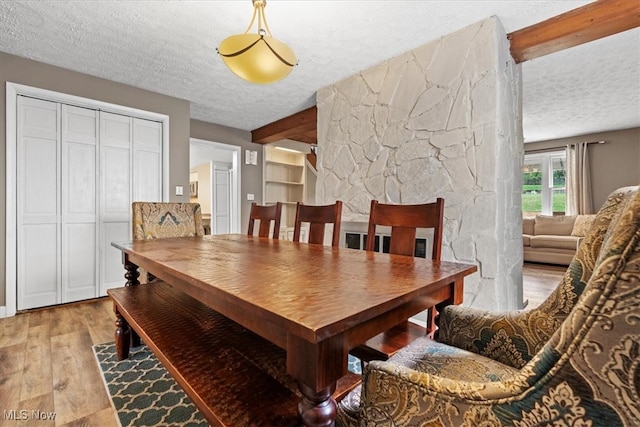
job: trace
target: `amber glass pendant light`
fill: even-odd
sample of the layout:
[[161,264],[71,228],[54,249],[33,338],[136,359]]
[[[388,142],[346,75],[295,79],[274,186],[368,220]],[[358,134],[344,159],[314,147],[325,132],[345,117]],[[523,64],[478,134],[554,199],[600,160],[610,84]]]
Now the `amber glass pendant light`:
[[[269,29],[265,16],[266,0],[252,0],[254,8],[252,19],[244,34],[233,35],[223,40],[217,50],[227,67],[238,76],[250,82],[261,84],[273,83],[287,76],[296,64],[297,60],[292,50],[282,42],[273,38]],[[249,33],[257,18],[258,24],[258,33]]]

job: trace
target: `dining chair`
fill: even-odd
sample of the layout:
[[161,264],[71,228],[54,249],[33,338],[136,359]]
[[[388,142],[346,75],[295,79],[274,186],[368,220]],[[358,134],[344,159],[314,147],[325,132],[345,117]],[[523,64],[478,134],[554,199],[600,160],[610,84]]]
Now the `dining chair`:
[[419,338],[386,361],[372,361],[367,365],[362,384],[339,403],[336,427],[351,427],[366,425],[475,425],[479,419],[486,425],[610,425],[623,426],[640,425],[640,402],[632,396],[638,388],[637,363],[640,344],[637,321],[640,317],[640,297],[636,284],[640,282],[640,193],[637,186],[621,188],[611,193],[597,215],[566,272],[554,292],[538,307],[526,310],[496,311],[464,306],[447,306],[440,314],[440,326],[436,340]]
[[248,235],[253,236],[254,232],[255,221],[259,220],[258,237],[269,237],[271,221],[274,221],[274,226],[272,235],[273,239],[279,239],[282,203],[278,202],[274,205],[264,206],[258,205],[254,202],[251,207],[248,230]]
[[335,204],[318,206],[305,205],[299,202],[297,203],[294,229],[293,242],[300,242],[302,223],[309,223],[308,239],[308,243],[317,244],[323,244],[326,224],[333,224],[332,242],[331,246],[335,247],[339,246],[340,236],[342,205],[342,201],[336,201]]
[[[196,203],[152,202],[142,202],[138,201],[132,203],[132,237],[133,241],[177,237],[204,236],[204,229],[200,204]],[[140,267],[138,281],[143,284],[155,282],[156,278]],[[141,338],[132,330],[131,337],[131,347],[139,347]]]
[[[152,202],[142,202],[138,201],[132,203],[132,237],[134,241],[174,237],[204,236],[204,231],[200,204],[194,203]],[[146,283],[154,278],[141,270],[140,283]]]
[[[389,254],[415,256],[415,245],[417,229],[433,229],[433,241],[431,259],[440,260],[441,256],[444,210],[444,199],[438,197],[436,202],[423,204],[407,205],[382,204],[375,200],[371,201],[367,239],[365,250],[370,251],[375,251],[375,235],[377,226],[386,226],[391,228],[389,247]],[[372,360],[386,360],[402,348],[419,338],[434,332],[435,328],[435,311],[432,307],[428,312],[426,329],[421,326],[407,320],[384,332],[372,338],[365,343],[351,350],[351,354],[361,360],[363,365]]]

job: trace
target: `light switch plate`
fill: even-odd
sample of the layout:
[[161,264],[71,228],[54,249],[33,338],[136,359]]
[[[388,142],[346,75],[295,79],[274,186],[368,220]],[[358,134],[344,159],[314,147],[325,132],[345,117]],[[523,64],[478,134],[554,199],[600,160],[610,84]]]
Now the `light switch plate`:
[[182,196],[183,194],[183,186],[176,186],[175,192],[176,196]]
[[248,193],[247,196],[247,200],[249,201],[253,201],[255,197],[254,194]]

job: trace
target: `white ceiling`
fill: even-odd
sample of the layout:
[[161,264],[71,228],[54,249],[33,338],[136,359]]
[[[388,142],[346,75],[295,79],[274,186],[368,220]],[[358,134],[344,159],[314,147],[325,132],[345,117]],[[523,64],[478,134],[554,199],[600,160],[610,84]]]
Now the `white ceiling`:
[[[583,5],[590,1],[486,0],[464,1],[348,1],[268,0],[266,14],[273,36],[288,44],[298,56],[299,64],[286,79],[271,85],[255,85],[239,79],[228,70],[216,53],[216,46],[227,36],[245,31],[252,13],[251,0],[218,1],[21,1],[1,0],[0,5],[0,51],[55,65],[190,101],[192,118],[251,131],[314,105],[317,90],[394,56],[493,15],[497,15],[508,33]],[[640,126],[640,28],[541,58],[523,64],[523,108],[525,141],[536,141]]]

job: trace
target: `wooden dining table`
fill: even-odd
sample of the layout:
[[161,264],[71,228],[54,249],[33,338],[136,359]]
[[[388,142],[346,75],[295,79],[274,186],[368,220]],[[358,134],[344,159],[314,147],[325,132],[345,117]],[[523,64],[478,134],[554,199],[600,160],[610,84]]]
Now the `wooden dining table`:
[[336,403],[332,396],[337,381],[347,373],[349,351],[374,336],[426,309],[462,303],[464,277],[477,271],[474,265],[365,251],[232,234],[225,235],[147,240],[112,244],[123,252],[128,286],[137,284],[138,266],[155,276],[278,346],[286,350],[286,371],[297,381],[302,397],[298,407],[299,416],[306,425],[331,425],[336,416]]

